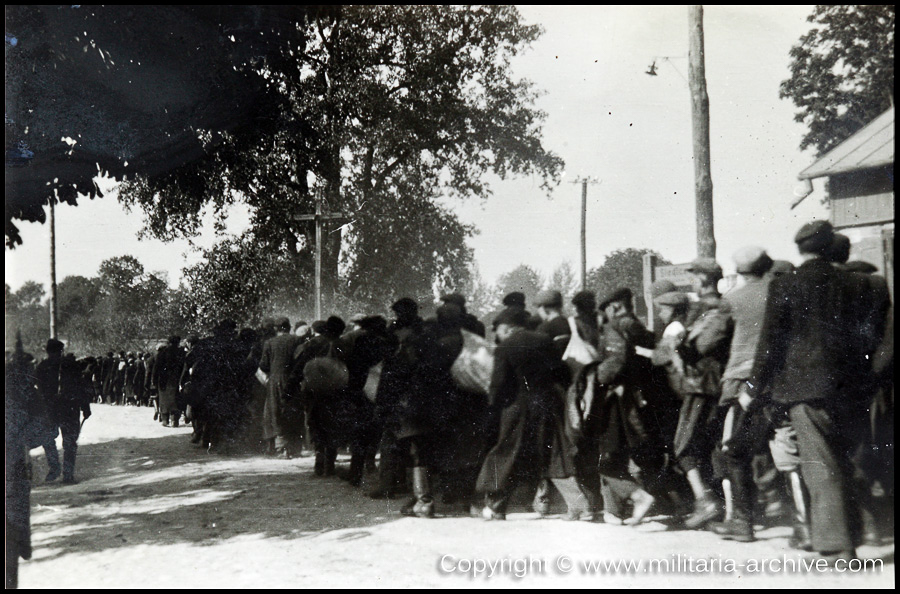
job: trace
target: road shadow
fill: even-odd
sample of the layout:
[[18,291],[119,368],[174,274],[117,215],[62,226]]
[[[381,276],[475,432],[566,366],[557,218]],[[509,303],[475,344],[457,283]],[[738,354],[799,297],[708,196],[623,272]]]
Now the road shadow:
[[104,551],[128,546],[185,543],[202,546],[241,536],[291,539],[308,538],[325,532],[350,528],[363,528],[400,519],[399,511],[404,499],[374,500],[337,477],[315,477],[311,459],[277,460],[261,456],[233,456],[211,455],[189,442],[186,432],[174,435],[148,439],[123,439],[79,446],[77,485],[45,484],[40,480],[47,467],[42,455],[34,456],[36,485],[32,492],[32,523],[36,563],[65,554]]

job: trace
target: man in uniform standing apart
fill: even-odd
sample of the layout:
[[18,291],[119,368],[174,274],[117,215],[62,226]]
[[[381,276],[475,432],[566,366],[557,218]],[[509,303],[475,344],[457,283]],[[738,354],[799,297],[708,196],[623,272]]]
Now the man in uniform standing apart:
[[812,548],[831,561],[853,558],[861,537],[858,484],[854,482],[852,456],[867,423],[866,394],[861,388],[874,346],[871,338],[860,331],[862,318],[869,314],[859,306],[869,293],[865,279],[835,268],[825,259],[833,240],[833,229],[828,221],[812,221],[800,229],[795,238],[803,262],[794,274],[773,280],[770,286],[763,326],[751,379],[747,383],[747,397],[757,398],[771,391],[773,401],[789,409],[790,419],[797,436],[803,478],[811,496],[810,521]]
[[[61,430],[63,443],[63,483],[72,484],[76,482],[74,474],[81,413],[86,420],[91,414],[88,392],[83,384],[79,366],[73,357],[63,357],[63,343],[55,339],[49,339],[46,346],[47,358],[38,365],[35,371],[37,386],[51,419]],[[58,455],[54,444],[52,451],[45,445],[45,451],[49,458]]]

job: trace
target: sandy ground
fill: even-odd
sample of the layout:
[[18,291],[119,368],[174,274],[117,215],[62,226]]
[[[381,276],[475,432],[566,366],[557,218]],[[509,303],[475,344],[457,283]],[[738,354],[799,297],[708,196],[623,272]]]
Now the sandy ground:
[[761,530],[756,543],[744,544],[724,541],[709,532],[669,531],[660,521],[633,528],[584,522],[566,522],[556,517],[538,519],[534,513],[513,513],[505,523],[451,515],[439,507],[439,517],[431,520],[400,517],[401,500],[373,501],[337,478],[317,478],[312,471],[312,459],[274,460],[258,456],[220,457],[189,443],[189,428],[165,428],[152,421],[151,409],[97,405],[80,438],[77,485],[43,484],[47,468],[41,449],[33,451],[35,481],[32,496],[34,557],[20,565],[20,588],[89,588],[494,587],[631,587],[708,588],[735,587],[894,588],[894,543],[858,549],[870,567],[842,573],[808,570],[813,557],[799,555],[787,546],[788,527]]

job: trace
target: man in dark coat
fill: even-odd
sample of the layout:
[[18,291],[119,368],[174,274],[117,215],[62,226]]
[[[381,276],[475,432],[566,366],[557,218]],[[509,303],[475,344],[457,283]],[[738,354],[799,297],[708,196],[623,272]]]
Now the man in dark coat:
[[368,495],[373,498],[388,498],[406,489],[407,454],[399,443],[397,435],[401,425],[403,399],[410,386],[419,356],[418,347],[420,337],[424,330],[423,320],[418,314],[418,304],[412,299],[405,296],[390,306],[396,317],[388,328],[389,340],[388,355],[385,359],[375,401],[377,418],[384,428],[380,448],[379,484]]
[[178,427],[181,414],[181,410],[178,401],[180,381],[184,363],[183,351],[180,347],[181,338],[174,334],[163,349],[158,352],[153,371],[152,381],[158,392],[159,419],[163,426]]
[[116,364],[114,353],[110,350],[103,359],[101,365],[102,396],[106,404],[112,404],[113,382],[115,374]]
[[580,337],[594,347],[598,347],[599,337],[599,329],[596,299],[593,293],[589,291],[580,291],[573,296],[572,303],[576,310],[575,321]]
[[463,348],[464,341],[460,329],[462,313],[457,306],[446,304],[436,310],[436,319],[422,353],[422,363],[419,367],[419,388],[430,396],[432,465],[440,480],[444,503],[460,505],[465,513],[475,509],[480,515],[481,507],[476,505],[475,484],[486,453],[487,398],[483,395],[466,390],[456,385],[451,370]]
[[314,471],[317,476],[333,476],[338,448],[346,445],[350,423],[348,418],[347,395],[349,372],[346,363],[349,353],[349,346],[340,338],[346,325],[338,316],[330,316],[322,329],[322,334],[313,338],[303,346],[294,363],[291,380],[300,386],[302,400],[306,406],[309,430],[315,449],[315,462]]
[[[47,358],[38,365],[35,371],[37,387],[52,420],[61,431],[64,449],[62,471],[64,483],[71,484],[76,482],[74,475],[77,449],[77,441],[81,424],[81,414],[86,419],[91,416],[89,388],[85,385],[78,363],[73,356],[63,356],[64,343],[51,338],[47,344]],[[52,452],[45,446],[49,459],[57,454],[54,444]]]
[[29,560],[32,555],[30,517],[31,464],[29,453],[30,429],[36,399],[33,357],[23,350],[21,336],[17,336],[15,351],[6,353],[5,368],[5,470],[6,570],[6,589],[17,589],[19,558]]
[[[596,392],[592,401],[586,404],[587,411],[584,434],[578,457],[579,467],[584,469],[585,479],[590,477],[591,466],[595,465],[603,479],[606,511],[617,517],[623,516],[618,503],[629,499],[633,505],[632,515],[623,521],[628,524],[639,524],[657,500],[667,493],[665,419],[674,413],[673,398],[660,371],[654,370],[649,358],[637,354],[637,349],[644,349],[645,355],[654,344],[653,334],[633,315],[633,291],[623,286],[600,298],[599,307],[604,319],[599,341],[600,361],[589,376],[595,383]],[[639,469],[639,480],[632,476],[630,465]],[[585,483],[595,485],[595,479]]]
[[[548,335],[553,341],[554,349],[560,361],[568,346],[573,333],[569,321],[562,313],[563,301],[562,294],[554,289],[539,292],[534,301],[540,322],[533,330]],[[548,513],[550,504],[550,482],[561,492],[569,511],[564,518],[570,520],[579,519],[585,510],[593,517],[593,510],[586,509],[596,504],[596,499],[591,500],[590,496],[573,477],[541,481],[534,503],[535,510],[542,515]],[[593,462],[594,469],[597,462],[596,457]]]
[[542,321],[535,330],[546,334],[553,340],[555,349],[561,358],[567,347],[572,333],[567,319],[562,315],[563,299],[560,291],[550,290],[540,291],[536,297],[535,302],[538,314]]
[[518,484],[525,483],[535,490],[541,478],[567,478],[575,475],[574,453],[565,440],[563,414],[563,387],[568,380],[568,370],[555,351],[552,340],[546,334],[525,330],[527,320],[525,312],[507,310],[498,315],[497,334],[501,341],[495,352],[495,362],[489,393],[490,404],[499,414],[499,430],[496,443],[488,452],[477,481],[477,490],[487,496],[483,514],[486,519],[504,519],[509,498]]
[[135,363],[135,367],[134,376],[132,382],[132,388],[137,406],[142,406],[146,403],[145,390],[146,368],[146,353],[140,352],[136,354]]
[[[264,438],[265,414],[265,404],[268,397],[268,387],[263,381],[264,376],[259,372],[253,373],[249,383],[248,421],[245,435],[247,444],[260,454],[266,452],[269,446],[268,440]],[[276,335],[274,318],[264,318],[255,333],[255,340],[247,355],[247,367],[254,372],[258,371],[264,345],[268,340]],[[275,444],[271,445],[273,453]],[[303,336],[300,340],[306,340]]]
[[367,466],[374,471],[374,462],[383,428],[376,418],[373,392],[370,384],[371,395],[365,392],[366,384],[370,382],[370,374],[380,370],[372,370],[386,358],[390,350],[390,340],[387,330],[387,322],[382,316],[367,316],[356,320],[356,329],[344,334],[342,339],[349,349],[347,363],[349,376],[347,391],[348,418],[352,426],[348,428],[351,455],[350,470],[346,478],[352,486],[359,486]]
[[290,376],[296,356],[303,343],[301,338],[291,333],[291,325],[288,318],[281,318],[275,322],[277,334],[264,343],[258,369],[267,376],[267,394],[263,414],[263,437],[270,445],[269,452],[285,459],[290,459],[293,454],[291,450],[293,438],[298,432],[297,423],[302,427],[302,419],[296,418],[300,402],[289,403],[291,396],[298,397],[288,393]]
[[137,402],[134,390],[134,380],[137,368],[135,356],[133,352],[127,352],[123,377],[123,392],[124,396],[123,400],[125,405],[135,405]]
[[484,338],[486,334],[486,329],[483,323],[478,320],[475,316],[467,312],[465,306],[466,302],[466,298],[462,295],[458,293],[452,293],[440,297],[443,303],[453,304],[460,308],[462,315],[462,328],[466,330],[474,333]]
[[158,390],[155,377],[155,371],[160,354],[166,349],[167,343],[162,342],[156,345],[155,352],[149,354],[146,363],[145,390],[147,397],[154,409],[154,421],[159,420],[160,413],[159,406]]
[[[788,409],[791,423],[797,435],[803,477],[811,497],[810,520],[812,548],[832,560],[852,558],[861,539],[859,504],[862,484],[854,476],[853,455],[867,426],[866,393],[859,387],[865,382],[870,358],[878,346],[872,334],[860,332],[866,318],[878,310],[878,305],[865,302],[870,292],[865,279],[832,266],[825,257],[833,242],[833,229],[827,221],[814,221],[803,226],[795,237],[803,262],[793,275],[779,278],[771,282],[756,360],[746,392],[750,398],[759,398],[770,392],[774,402]],[[878,338],[883,328],[875,328]]]
[[209,452],[228,453],[232,451],[244,417],[244,407],[246,400],[245,386],[250,372],[246,369],[247,355],[237,342],[236,323],[231,320],[223,320],[213,329],[211,337],[198,344],[190,372],[191,392],[195,392],[197,401],[202,402],[205,410],[201,418],[201,443],[208,444]]
[[126,405],[126,398],[125,389],[127,381],[128,363],[128,356],[125,351],[120,351],[116,367],[115,379],[114,380],[115,402],[119,405]]
[[723,511],[718,493],[714,491],[715,481],[712,458],[716,443],[721,438],[724,416],[723,409],[719,408],[721,378],[729,355],[731,332],[728,320],[717,313],[722,298],[717,289],[718,282],[722,277],[721,267],[712,258],[697,258],[687,270],[694,276],[699,300],[691,305],[686,322],[686,334],[676,350],[684,366],[678,382],[678,390],[682,399],[675,436],[674,456],[685,474],[694,496],[694,511],[684,522],[691,529],[699,528],[718,517]]

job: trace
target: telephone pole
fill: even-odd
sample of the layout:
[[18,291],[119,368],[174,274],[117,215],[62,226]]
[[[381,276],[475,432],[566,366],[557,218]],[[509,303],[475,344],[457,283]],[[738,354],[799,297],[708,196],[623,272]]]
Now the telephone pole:
[[51,196],[49,200],[49,218],[50,240],[50,297],[49,301],[50,317],[50,338],[57,339],[57,292],[56,269],[55,225],[55,196]]
[[587,265],[586,256],[586,220],[587,198],[587,189],[588,183],[599,184],[600,182],[589,177],[584,179],[579,178],[570,183],[581,183],[582,187],[581,222],[581,239],[580,243],[581,251],[581,289],[586,290]]
[[713,192],[711,176],[709,126],[709,99],[706,86],[704,48],[703,19],[703,10],[701,5],[693,5],[688,8],[689,24],[689,82],[692,111],[692,127],[695,185],[696,231],[697,256],[715,258],[716,254],[716,243],[714,233],[713,204]]

